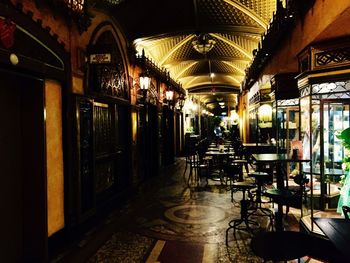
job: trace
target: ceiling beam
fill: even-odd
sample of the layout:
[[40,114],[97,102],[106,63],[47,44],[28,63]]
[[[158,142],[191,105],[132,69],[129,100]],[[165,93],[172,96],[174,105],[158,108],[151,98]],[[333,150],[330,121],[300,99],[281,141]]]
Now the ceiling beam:
[[231,67],[243,75],[245,75],[244,69],[243,71],[241,68],[240,68],[234,65],[227,61],[222,61],[223,64],[224,62],[224,64],[229,66]]
[[[219,56],[215,57],[211,56],[210,59],[211,61],[216,62],[232,62],[247,63],[251,62],[251,59],[243,57],[223,57]],[[184,60],[171,60],[169,63],[162,65],[167,68],[168,67],[177,66],[181,63],[185,63],[202,62],[203,60],[203,58],[196,58],[198,59]]]
[[242,81],[239,81],[236,77],[229,75],[227,77],[235,81],[240,84],[241,84]]
[[[238,35],[239,36],[250,35],[253,37],[260,37],[266,31],[260,27],[256,27],[243,25],[235,26],[229,26],[225,25],[225,26],[216,25],[214,26],[206,25],[205,27],[193,28],[195,27],[185,28],[180,28],[177,30],[173,30],[170,32],[165,32],[139,38],[133,40],[134,43],[139,43],[145,41],[149,41],[162,40],[165,38],[171,38],[176,36],[187,35],[191,34],[192,35],[198,30],[203,33],[207,33],[216,32],[226,34]],[[261,40],[256,40],[259,41]]]
[[[240,74],[233,74],[219,73],[215,73],[215,75],[213,79],[214,81],[210,83],[216,85],[219,83],[215,82],[215,79],[218,79],[227,78],[231,76],[242,77],[244,76]],[[185,82],[186,82],[186,79],[201,78],[209,79],[211,78],[207,75],[209,74],[202,74],[200,75],[188,75],[178,79],[180,80],[178,81]],[[191,81],[192,82],[195,80]]]
[[239,45],[220,35],[221,34],[214,33],[210,33],[210,35],[216,38],[235,48],[245,55],[245,56],[251,60],[253,57],[250,53]]
[[192,67],[198,63],[199,63],[199,61],[195,61],[186,66],[173,78],[178,79],[183,75],[184,72],[188,70],[188,69]]
[[178,43],[173,47],[171,49],[168,53],[167,51],[167,55],[165,56],[159,61],[159,65],[162,66],[163,66],[163,65],[170,56],[172,55],[180,48],[194,37],[194,35],[190,35],[188,36]]
[[189,86],[191,83],[196,81],[199,77],[200,76],[192,76],[189,81],[185,84],[186,83],[183,83],[187,81],[185,79],[182,83],[184,84],[184,87]]
[[[204,95],[204,94],[208,95],[212,93],[212,86],[210,85],[198,85],[200,86],[195,86],[188,89],[188,92],[191,93],[199,93]],[[235,92],[240,91],[240,87],[233,85],[221,85],[223,86],[216,87],[216,89],[215,93],[226,93],[230,94],[233,92]]]
[[[189,75],[178,79],[185,87],[189,85],[188,83],[192,83],[196,81],[205,79],[205,81],[200,81],[202,82],[206,82],[211,83],[215,85],[217,85],[221,82],[226,79],[226,81],[229,76],[240,78],[244,77],[242,76],[244,75],[240,75],[232,73],[228,74],[220,73],[215,73],[214,81],[212,82],[208,74],[194,75]],[[217,80],[221,80],[219,81],[215,81],[215,79]]]

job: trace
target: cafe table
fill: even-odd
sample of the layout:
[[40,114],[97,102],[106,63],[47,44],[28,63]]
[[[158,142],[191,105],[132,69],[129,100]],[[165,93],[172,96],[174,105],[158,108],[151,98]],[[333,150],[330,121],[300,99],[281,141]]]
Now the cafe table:
[[350,220],[343,218],[313,218],[313,220],[320,229],[329,239],[334,245],[341,254],[344,259],[344,262],[349,262],[350,258]]
[[[274,165],[276,172],[276,180],[277,190],[280,191],[283,196],[289,196],[288,189],[285,188],[284,181],[286,177],[286,169],[284,169],[285,164],[289,162],[296,162],[300,163],[307,162],[311,161],[308,159],[299,158],[298,156],[294,156],[289,154],[265,153],[251,155],[257,164],[265,164]],[[283,224],[282,220],[283,214],[283,204],[278,203],[278,208],[276,214],[275,226],[277,231],[283,231]]]
[[213,156],[213,159],[214,157],[218,164],[218,165],[220,181],[222,182],[222,178],[223,168],[224,158],[226,158],[229,156],[230,156],[234,155],[234,151],[230,150],[231,151],[209,151],[205,152],[205,155],[208,156]]
[[310,162],[310,159],[305,159],[293,156],[290,154],[265,153],[264,153],[259,153],[261,154],[253,154],[252,156],[256,163],[265,164],[270,164],[275,165],[276,169],[276,178],[277,188],[279,189],[284,188],[284,180],[286,171],[283,169],[283,165],[289,162],[300,162],[298,163],[306,162]]

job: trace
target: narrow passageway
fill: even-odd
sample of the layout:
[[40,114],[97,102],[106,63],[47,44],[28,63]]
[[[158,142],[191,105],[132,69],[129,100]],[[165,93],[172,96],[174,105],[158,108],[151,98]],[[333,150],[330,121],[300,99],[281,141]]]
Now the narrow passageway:
[[[114,212],[103,225],[93,230],[71,251],[61,258],[61,262],[160,262],[263,262],[260,258],[253,255],[250,248],[251,235],[243,231],[237,231],[235,240],[232,230],[229,234],[229,246],[225,246],[225,234],[229,221],[240,216],[239,202],[242,197],[242,192],[235,192],[233,202],[231,202],[231,194],[227,186],[219,181],[209,180],[209,184],[201,183],[197,186],[187,186],[188,170],[184,177],[185,162],[184,158],[179,158],[174,164],[164,169],[159,177],[154,178],[140,187],[139,191],[129,203],[119,210]],[[268,223],[266,218],[259,218],[261,230],[265,229]],[[288,220],[293,224],[297,223],[292,216]]]

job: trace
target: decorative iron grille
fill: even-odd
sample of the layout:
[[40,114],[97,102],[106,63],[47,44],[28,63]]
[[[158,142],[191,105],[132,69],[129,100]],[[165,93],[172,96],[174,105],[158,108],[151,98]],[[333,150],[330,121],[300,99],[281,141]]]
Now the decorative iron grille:
[[297,98],[294,99],[280,100],[277,101],[277,106],[280,107],[294,106],[298,106],[299,104],[299,99]]
[[338,49],[321,52],[315,54],[316,67],[319,66],[340,65],[350,63],[350,47],[345,47],[347,48],[340,48]]

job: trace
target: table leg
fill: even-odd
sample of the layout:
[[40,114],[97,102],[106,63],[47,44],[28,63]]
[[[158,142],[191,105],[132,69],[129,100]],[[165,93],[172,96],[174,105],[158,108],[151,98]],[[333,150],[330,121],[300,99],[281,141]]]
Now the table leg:
[[276,232],[280,232],[283,231],[283,206],[282,204],[278,204],[278,208],[275,214],[275,224]]
[[276,180],[277,188],[280,189],[284,189],[284,185],[285,173],[286,172],[283,168],[283,167],[282,163],[278,162],[276,164]]

